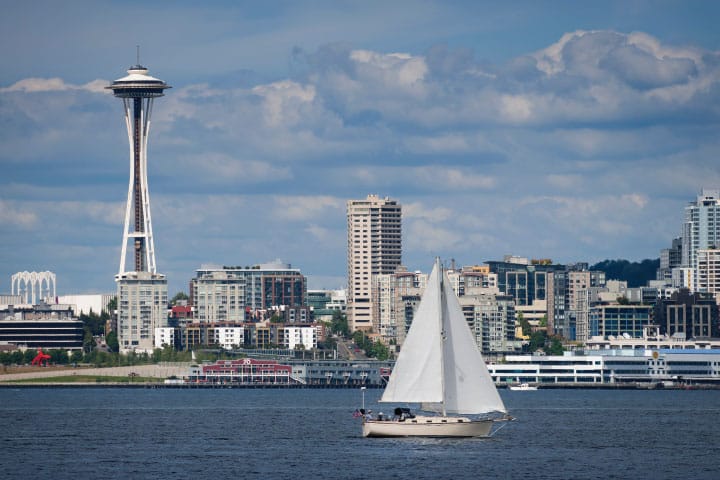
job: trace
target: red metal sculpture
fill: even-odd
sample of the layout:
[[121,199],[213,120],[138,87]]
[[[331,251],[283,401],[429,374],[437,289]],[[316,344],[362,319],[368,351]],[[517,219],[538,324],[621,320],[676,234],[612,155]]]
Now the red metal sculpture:
[[50,355],[46,354],[42,352],[42,349],[38,349],[38,353],[36,357],[32,360],[31,365],[35,365],[42,366],[42,363],[45,362],[46,367],[50,358],[51,358]]

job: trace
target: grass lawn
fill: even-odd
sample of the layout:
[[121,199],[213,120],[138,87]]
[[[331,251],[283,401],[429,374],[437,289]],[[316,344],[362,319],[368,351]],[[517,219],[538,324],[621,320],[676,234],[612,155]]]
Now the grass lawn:
[[57,383],[143,383],[147,382],[156,383],[161,383],[163,379],[152,377],[142,377],[138,376],[131,378],[127,376],[107,376],[85,375],[69,375],[63,376],[36,378],[6,381],[2,383],[36,383],[40,384]]

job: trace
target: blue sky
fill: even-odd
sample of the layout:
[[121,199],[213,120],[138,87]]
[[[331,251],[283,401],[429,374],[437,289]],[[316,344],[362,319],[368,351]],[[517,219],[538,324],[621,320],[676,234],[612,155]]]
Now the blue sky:
[[720,188],[720,32],[714,23],[720,16],[719,2],[616,1],[418,2],[233,2],[5,1],[0,3],[0,175],[0,293],[10,293],[10,275],[22,270],[56,272],[59,294],[114,291],[113,275],[118,271],[128,174],[128,149],[120,102],[102,89],[135,62],[135,45],[141,45],[141,63],[173,87],[155,105],[149,144],[149,179],[158,270],[168,276],[170,294],[183,290],[201,264],[249,265],[280,258],[305,272],[311,288],[341,288],[345,285],[346,260],[345,201],[372,193],[397,199],[404,207],[404,263],[411,269],[428,270],[435,254],[468,265],[512,254],[561,262],[655,258],[680,231],[684,206],[703,188]]

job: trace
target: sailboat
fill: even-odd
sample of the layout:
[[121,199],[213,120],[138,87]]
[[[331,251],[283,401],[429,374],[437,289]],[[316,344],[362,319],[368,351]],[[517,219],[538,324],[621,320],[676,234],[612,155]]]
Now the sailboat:
[[495,422],[510,419],[465,319],[460,304],[438,259],[437,258],[426,288],[380,402],[421,404],[421,410],[430,414],[414,415],[406,408],[396,408],[394,417],[387,419],[363,419],[362,432],[364,437],[486,437],[492,435]]

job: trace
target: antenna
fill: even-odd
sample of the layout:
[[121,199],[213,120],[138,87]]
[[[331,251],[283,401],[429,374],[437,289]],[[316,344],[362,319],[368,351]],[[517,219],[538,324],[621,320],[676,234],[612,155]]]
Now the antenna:
[[136,64],[139,65],[140,65],[140,59],[139,61],[140,55],[140,47],[138,44],[136,47],[136,52],[137,60]]

